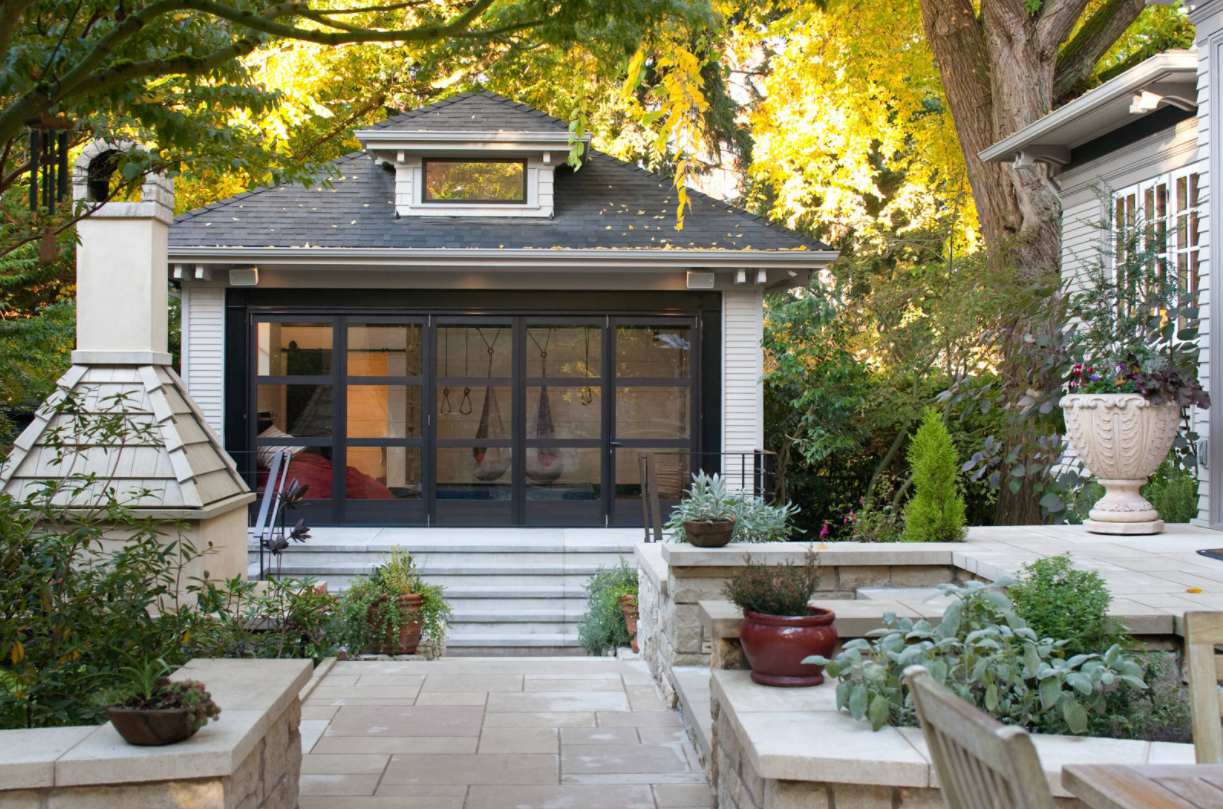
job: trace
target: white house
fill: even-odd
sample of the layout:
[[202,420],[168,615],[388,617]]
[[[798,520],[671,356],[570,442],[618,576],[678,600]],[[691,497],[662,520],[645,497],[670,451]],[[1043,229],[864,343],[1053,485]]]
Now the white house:
[[[824,246],[695,192],[682,230],[676,230],[676,193],[669,181],[590,149],[562,121],[488,92],[472,92],[402,114],[356,134],[365,150],[337,160],[334,182],[312,188],[285,186],[257,189],[177,217],[170,229],[168,259],[182,288],[182,378],[252,486],[258,486],[277,447],[294,451],[291,475],[307,485],[312,525],[640,525],[638,452],[666,450],[677,473],[734,466],[734,455],[762,449],[762,300],[766,290],[800,284],[835,256]],[[566,161],[575,142],[584,152],[579,168]]]
[[1223,475],[1211,471],[1223,469],[1223,420],[1217,415],[1223,399],[1223,379],[1211,370],[1211,358],[1219,353],[1219,330],[1211,325],[1223,321],[1223,298],[1212,293],[1210,269],[1223,259],[1216,254],[1223,241],[1210,239],[1210,222],[1220,221],[1210,191],[1210,175],[1220,173],[1220,144],[1209,139],[1210,130],[1217,129],[1218,112],[1210,102],[1219,95],[1220,45],[1223,41],[1223,1],[1190,4],[1190,16],[1198,30],[1195,50],[1161,52],[1097,87],[981,152],[982,159],[998,161],[1038,161],[1048,165],[1060,187],[1062,206],[1062,273],[1072,280],[1111,260],[1115,235],[1138,222],[1164,225],[1167,235],[1164,261],[1187,289],[1196,290],[1201,314],[1199,375],[1216,405],[1209,411],[1195,410],[1196,428],[1202,439],[1199,449],[1199,524],[1223,528]]

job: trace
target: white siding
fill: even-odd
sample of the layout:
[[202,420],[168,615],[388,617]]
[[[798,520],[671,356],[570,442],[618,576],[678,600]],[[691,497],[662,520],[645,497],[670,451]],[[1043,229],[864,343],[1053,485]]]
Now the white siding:
[[[1223,46],[1223,14],[1218,3],[1199,3],[1195,20],[1197,36],[1196,50],[1199,56],[1198,79],[1197,156],[1202,166],[1199,182],[1199,192],[1203,201],[1199,215],[1200,244],[1199,265],[1202,322],[1199,343],[1201,347],[1199,373],[1203,386],[1210,392],[1213,402],[1223,402],[1223,379],[1212,380],[1211,355],[1217,349],[1211,336],[1214,332],[1212,321],[1223,314],[1213,293],[1210,273],[1217,256],[1210,230],[1216,208],[1211,191],[1211,174],[1220,171],[1220,152],[1217,144],[1212,150],[1211,131],[1218,126],[1218,114],[1212,107],[1212,96],[1218,92],[1220,64],[1220,50]],[[1223,524],[1223,499],[1216,492],[1212,498],[1211,469],[1218,468],[1223,460],[1223,420],[1211,417],[1221,406],[1216,403],[1209,412],[1196,411],[1195,421],[1198,433],[1209,440],[1199,468],[1199,523],[1213,527]]]
[[[722,440],[724,452],[749,452],[763,448],[763,291],[760,287],[744,285],[723,290],[723,393]],[[732,459],[727,459],[725,470],[729,479],[731,470],[739,468]],[[750,485],[751,481],[741,481],[736,478],[727,480],[731,486]]]
[[225,288],[183,284],[182,296],[182,378],[209,425],[219,436],[223,436],[224,392],[224,354]]

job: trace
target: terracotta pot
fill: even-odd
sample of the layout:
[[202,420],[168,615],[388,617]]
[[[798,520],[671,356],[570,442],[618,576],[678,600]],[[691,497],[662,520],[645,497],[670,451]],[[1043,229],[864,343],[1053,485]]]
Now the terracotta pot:
[[[376,651],[384,654],[397,655],[408,655],[416,653],[422,634],[422,625],[420,617],[420,609],[424,598],[417,593],[400,594],[396,599],[399,616],[399,629],[397,638],[391,629],[387,628],[385,637],[381,638]],[[380,610],[385,608],[386,600],[381,599],[370,606],[368,618],[372,629],[377,633],[376,616]]]
[[1180,410],[1174,403],[1156,405],[1137,394],[1072,394],[1061,398],[1069,441],[1078,458],[1105,489],[1105,494],[1094,506],[1084,524],[1089,532],[1105,534],[1150,534],[1162,532],[1165,526],[1158,513],[1139,491],[1167,456],[1179,430]]
[[195,734],[199,729],[194,723],[191,710],[185,708],[163,709],[143,709],[118,706],[111,706],[107,709],[110,721],[122,738],[129,744],[140,746],[154,746],[167,745],[186,740]]
[[722,547],[730,543],[736,520],[732,517],[720,520],[704,521],[684,521],[683,525],[686,538],[689,543],[697,547],[710,548]]
[[800,662],[810,655],[832,656],[838,638],[835,626],[835,613],[827,609],[811,607],[807,616],[778,616],[746,611],[740,633],[741,644],[752,671],[752,681],[763,685],[783,687],[815,686],[823,683],[822,667]]
[[637,596],[632,594],[625,594],[619,597],[619,605],[625,620],[626,628],[630,637],[631,650],[635,653],[640,652],[637,638],[638,620],[639,614],[638,609]]

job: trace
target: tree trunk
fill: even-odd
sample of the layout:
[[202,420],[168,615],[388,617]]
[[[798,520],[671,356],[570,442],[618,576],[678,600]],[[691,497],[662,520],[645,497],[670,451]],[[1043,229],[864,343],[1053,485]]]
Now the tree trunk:
[[[1053,106],[1059,47],[1087,3],[1070,0],[1045,0],[1037,14],[1029,13],[1023,0],[982,0],[979,17],[971,0],[920,0],[925,35],[936,59],[965,160],[985,244],[999,273],[1013,273],[1017,282],[1046,290],[1056,296],[1060,259],[1060,199],[1047,164],[1022,161],[1011,164],[987,163],[978,156],[982,150],[1049,113]],[[1033,379],[1031,364],[1022,360],[1023,335],[1048,324],[1031,322],[1057,310],[1055,306],[1039,306],[1034,314],[1014,319],[1003,345],[1001,368],[1005,402],[1014,403],[1033,385],[1042,390],[1058,383],[1056,378]],[[1042,520],[1029,480],[1015,493],[1003,482],[996,514],[998,523],[1025,524]],[[1017,449],[1021,461],[1030,454],[1024,445],[1033,438],[1016,429],[1007,449]]]

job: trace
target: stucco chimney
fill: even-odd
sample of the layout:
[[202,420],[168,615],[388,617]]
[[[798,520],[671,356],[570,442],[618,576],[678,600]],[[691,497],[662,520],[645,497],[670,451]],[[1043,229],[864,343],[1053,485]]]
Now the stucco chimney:
[[78,223],[77,274],[77,347],[72,359],[75,364],[110,364],[167,365],[171,360],[167,347],[168,322],[167,279],[169,227],[173,218],[174,195],[171,180],[159,174],[150,174],[141,188],[140,201],[106,201],[106,187],[117,157],[133,144],[95,141],[87,146],[74,166],[73,189],[75,201],[99,207]]
[[[247,506],[255,497],[172,367],[167,347],[168,234],[173,214],[173,187],[168,177],[149,176],[135,201],[107,200],[107,186],[116,155],[132,145],[97,141],[87,146],[74,168],[74,196],[96,207],[77,226],[77,348],[72,354],[72,365],[18,439],[0,471],[0,489],[19,500],[44,497],[46,481],[69,481],[56,489],[51,503],[69,510],[94,510],[112,496],[137,515],[175,522],[169,538],[183,537],[201,551],[211,546],[212,552],[186,571],[184,581],[207,570],[214,577],[244,576],[247,566]],[[88,432],[94,415],[112,416],[120,411],[131,434],[116,436],[107,431]]]

